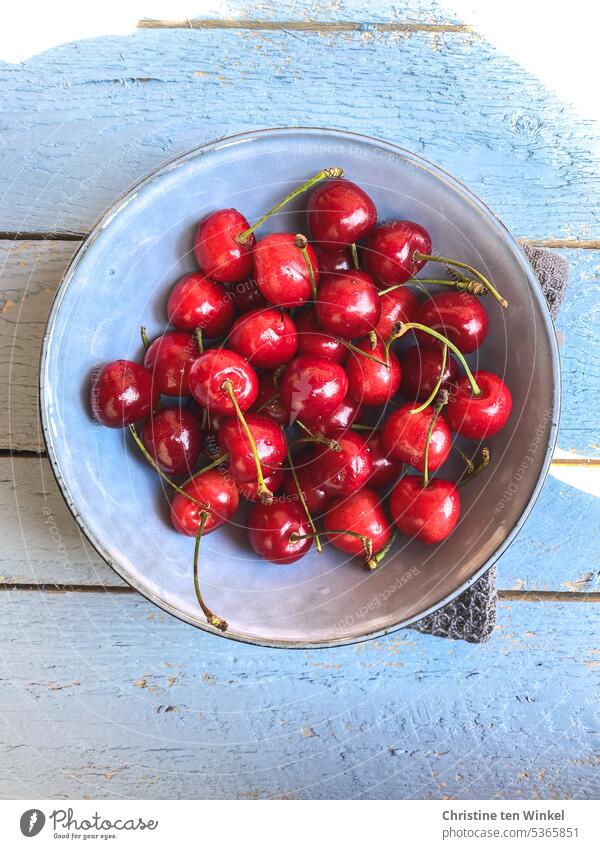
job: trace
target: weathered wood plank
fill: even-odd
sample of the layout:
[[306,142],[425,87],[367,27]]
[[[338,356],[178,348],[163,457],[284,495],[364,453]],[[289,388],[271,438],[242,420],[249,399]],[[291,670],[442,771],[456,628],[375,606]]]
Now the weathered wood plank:
[[470,185],[520,236],[598,238],[600,193],[595,124],[561,102],[523,68],[471,33],[380,32],[328,33],[177,30],[139,30],[131,36],[101,38],[55,48],[20,65],[0,65],[0,85],[4,95],[0,230],[85,232],[113,197],[148,170],[175,153],[218,136],[262,126],[288,124],[338,125],[343,113],[345,128],[394,140],[440,164]]
[[[78,243],[28,241],[0,242],[0,282],[2,289],[0,305],[0,448],[12,448],[16,450],[43,450],[37,413],[37,392],[39,348],[53,294]],[[560,448],[598,456],[600,439],[597,411],[600,407],[600,366],[597,356],[600,340],[600,301],[598,294],[600,283],[600,251],[561,251],[569,262],[571,282],[568,296],[556,326],[563,339],[562,358],[564,393],[563,414],[559,442]]]
[[255,648],[200,634],[130,596],[48,595],[15,591],[0,593],[0,615],[4,624],[0,794],[4,798],[41,797],[46,798],[262,798],[266,797],[317,798],[597,798],[600,791],[600,761],[596,739],[600,699],[598,628],[600,610],[597,605],[502,605],[497,633],[487,646],[477,647],[406,633],[359,646],[322,651],[290,652]]

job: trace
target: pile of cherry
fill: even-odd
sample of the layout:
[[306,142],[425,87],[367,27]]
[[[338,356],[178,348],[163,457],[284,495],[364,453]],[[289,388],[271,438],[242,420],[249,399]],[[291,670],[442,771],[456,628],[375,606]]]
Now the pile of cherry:
[[[192,568],[196,595],[209,624],[224,631],[228,624],[205,605],[199,587],[198,554],[201,537],[232,519],[241,496],[255,503],[246,524],[253,551],[272,562],[286,565],[301,558],[314,543],[322,551],[321,536],[346,554],[361,556],[368,569],[375,569],[390,549],[396,531],[431,545],[443,541],[455,528],[460,512],[459,486],[478,474],[489,463],[489,450],[480,444],[505,426],[511,411],[511,393],[500,377],[486,370],[471,371],[463,356],[479,348],[488,331],[488,316],[480,300],[487,292],[505,308],[506,301],[479,271],[460,261],[434,256],[428,231],[414,222],[393,219],[378,225],[376,208],[370,197],[337,168],[323,169],[251,226],[237,209],[222,209],[207,216],[198,226],[193,249],[200,271],[183,276],[172,289],[166,308],[171,328],[149,344],[143,327],[144,365],[123,359],[108,363],[93,378],[90,400],[94,418],[109,427],[127,427],[147,460],[175,492],[171,505],[172,524],[178,532],[196,539]],[[256,239],[255,231],[286,203],[308,189],[307,215],[311,244],[302,233],[275,233]],[[457,483],[435,475],[454,448],[452,431],[474,442],[479,463],[460,451],[466,466]],[[427,262],[442,263],[452,271],[452,279],[413,278]],[[414,344],[400,353],[393,342],[411,331]],[[413,288],[426,291],[430,284],[438,287],[421,303]],[[201,453],[211,461],[197,470]],[[159,407],[162,396],[178,400]],[[315,523],[321,518],[325,529],[319,533]]]

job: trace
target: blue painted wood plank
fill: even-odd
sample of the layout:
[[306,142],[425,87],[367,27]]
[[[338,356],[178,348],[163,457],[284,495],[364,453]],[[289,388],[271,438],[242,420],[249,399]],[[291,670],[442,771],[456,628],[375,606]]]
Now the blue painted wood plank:
[[530,74],[490,45],[468,33],[443,33],[432,39],[428,33],[329,33],[221,31],[141,30],[130,36],[101,38],[57,48],[17,66],[3,65],[0,69],[4,106],[1,122],[4,166],[0,180],[0,230],[84,231],[118,192],[165,158],[214,137],[259,126],[290,124],[333,125],[393,140],[439,163],[477,191],[519,236],[598,238],[599,175],[595,125],[561,102]]
[[3,628],[1,756],[0,793],[3,798],[43,797],[150,798],[288,797],[295,798],[597,798],[600,788],[597,737],[600,688],[599,605],[539,604],[502,605],[498,630],[490,643],[482,647],[451,643],[409,632],[359,646],[312,652],[288,652],[244,646],[199,633],[131,597],[72,593],[53,595],[14,591],[0,594]]

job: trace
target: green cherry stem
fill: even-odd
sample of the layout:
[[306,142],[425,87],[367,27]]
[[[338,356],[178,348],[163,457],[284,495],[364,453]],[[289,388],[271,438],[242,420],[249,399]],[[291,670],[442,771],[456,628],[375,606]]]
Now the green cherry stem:
[[306,238],[303,234],[296,234],[294,242],[295,246],[300,249],[306,264],[309,274],[313,301],[316,301],[317,297],[317,290],[316,279],[313,266],[307,249],[308,240]]
[[337,440],[322,436],[317,435],[299,420],[295,420],[297,425],[308,437],[306,440],[297,440],[300,441],[306,441],[324,445],[334,452],[341,452],[341,446]]
[[259,406],[254,412],[259,413],[265,409],[271,403],[279,398],[280,393],[277,391]]
[[208,624],[223,632],[227,630],[228,624],[225,620],[213,613],[206,605],[202,597],[199,583],[198,564],[200,543],[206,522],[209,517],[209,513],[205,510],[200,515],[200,525],[195,540],[195,544],[193,562],[193,570],[195,594],[199,604],[207,620]]
[[455,260],[451,260],[447,258],[434,255],[425,254],[417,250],[413,254],[413,261],[428,261],[439,262],[455,268],[463,269],[470,272],[481,282],[500,305],[505,308],[509,305],[506,299],[500,294],[486,277],[473,267],[465,263]]
[[356,346],[352,343],[338,336],[333,336],[334,339],[342,344],[349,350],[357,354],[389,368],[389,357],[386,358],[387,361],[382,360],[364,351]]
[[244,430],[247,437],[256,467],[257,477],[257,494],[262,503],[269,504],[273,502],[273,495],[268,488],[265,482],[258,453],[254,439],[236,397],[232,381],[227,379],[223,382],[222,387],[227,393],[234,407],[237,416]]
[[351,252],[353,264],[355,269],[357,270],[360,268],[357,245],[354,241],[351,245]]
[[416,414],[421,412],[433,402],[442,385],[447,361],[447,352],[448,348],[444,344],[442,352],[442,359],[440,375],[432,391],[426,400],[419,406],[410,410],[410,414]]
[[368,431],[374,433],[381,431],[383,429],[378,427],[365,424],[356,423],[351,425],[350,429],[358,431]]
[[306,516],[310,527],[314,535],[316,550],[317,548],[318,553],[322,553],[322,547],[320,539],[309,509],[303,492],[300,485],[290,449],[288,444],[287,451],[287,456],[291,474],[293,479],[297,494]]
[[387,555],[391,549],[397,537],[397,530],[395,529],[389,541],[383,549],[374,555],[373,560],[376,562],[376,566],[379,566],[383,560]]
[[343,176],[343,169],[338,167],[332,167],[323,169],[310,179],[295,189],[260,218],[257,222],[237,236],[237,241],[242,245],[246,243],[251,234],[265,222],[265,221],[299,195],[308,190],[318,183],[325,179],[333,177],[338,178]]
[[453,445],[454,450],[457,452],[465,464],[465,469],[461,477],[461,479],[463,475],[469,476],[475,471],[475,466],[473,462],[462,450],[459,446]]
[[147,331],[145,326],[141,326],[140,329],[141,340],[145,350],[149,348],[150,343],[147,335]]
[[[481,450],[481,460],[478,465],[470,470],[461,478],[457,484],[458,488],[467,483],[482,472],[488,467],[490,460],[490,449],[484,446]],[[470,466],[473,466],[472,461]]]
[[419,330],[432,336],[440,341],[456,354],[464,369],[472,389],[474,395],[477,396],[481,394],[480,390],[462,352],[447,338],[432,328],[416,322],[409,322],[405,323],[401,323],[398,330],[393,333],[386,343],[386,358],[389,358],[389,350],[392,343],[397,339],[403,336],[410,330]]
[[424,453],[423,489],[427,487],[429,482],[429,470],[428,465],[429,451],[429,447],[433,430],[443,408],[448,403],[448,393],[444,390],[438,403],[435,405],[433,415],[427,431]]
[[[356,538],[362,541],[366,562],[367,568],[371,570],[378,567],[373,554],[373,543],[371,538],[356,532],[344,529],[345,530],[327,530],[327,536],[338,535],[348,535]],[[292,543],[297,542],[303,539],[315,538],[315,533],[300,535],[296,532],[292,532],[288,540]]]
[[195,337],[199,354],[201,355],[204,353],[203,336],[201,327],[197,327],[194,332]]
[[382,296],[389,293],[407,286],[428,285],[437,285],[451,287],[461,291],[465,291],[471,294],[479,296],[486,294],[488,290],[484,284],[480,282],[466,279],[452,280],[432,278],[418,278],[414,277],[404,283],[394,285],[378,291],[378,295]]

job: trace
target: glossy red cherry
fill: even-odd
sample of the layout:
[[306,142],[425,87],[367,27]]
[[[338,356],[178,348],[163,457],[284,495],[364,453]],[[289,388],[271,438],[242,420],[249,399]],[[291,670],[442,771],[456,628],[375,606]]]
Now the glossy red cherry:
[[199,327],[206,338],[216,338],[222,336],[230,327],[234,318],[234,309],[231,295],[222,283],[215,282],[197,273],[185,275],[177,282],[170,293],[167,305],[167,313],[172,326],[182,330],[194,330]]
[[274,381],[275,374],[271,371],[264,371],[258,375],[259,383],[259,389],[256,401],[252,408],[252,412],[259,413],[272,419],[279,424],[284,426],[289,424],[289,414],[283,405],[279,396],[279,391]]
[[[400,358],[402,371],[401,392],[408,399],[412,401],[427,399],[433,391],[439,379],[442,365],[442,352],[441,347],[428,344],[420,344],[412,347],[405,351]],[[442,388],[455,381],[459,373],[458,365],[448,350],[443,380],[440,386]]]
[[[427,433],[435,412],[431,406],[417,413],[410,413],[417,405],[409,403],[392,412],[385,422],[382,433],[381,447],[393,458],[408,464],[420,471],[424,471],[424,455]],[[428,467],[430,472],[440,467],[449,455],[452,443],[452,435],[444,417],[440,414],[433,428],[428,453]]]
[[391,220],[376,228],[367,241],[363,253],[364,266],[368,273],[383,287],[404,283],[418,272],[426,263],[422,260],[415,260],[413,254],[417,251],[426,254],[431,254],[431,238],[423,227],[411,221]]
[[258,393],[258,379],[256,373],[250,364],[236,352],[221,348],[207,350],[195,360],[190,369],[189,375],[190,389],[195,400],[207,410],[210,416],[230,416],[235,414],[235,407],[224,386],[226,381],[231,381],[235,396],[240,407],[243,412],[250,408],[255,401]]
[[346,359],[348,350],[344,344],[329,333],[325,332],[321,327],[313,308],[302,311],[295,319],[298,339],[298,354],[304,354],[333,360],[338,363],[343,363]]
[[248,278],[231,286],[230,290],[236,310],[240,313],[246,313],[259,308],[267,306],[267,302],[261,293],[254,278]]
[[325,490],[333,495],[348,496],[366,484],[373,471],[373,462],[365,440],[354,431],[347,431],[334,435],[340,447],[338,452],[326,447],[316,449],[314,461],[320,469]]
[[360,404],[348,394],[347,394],[341,404],[330,414],[318,417],[311,422],[311,431],[315,434],[321,436],[329,436],[335,432],[345,431],[354,423],[360,412]]
[[292,359],[296,352],[298,342],[294,321],[283,310],[271,308],[256,309],[239,317],[231,329],[227,342],[229,347],[247,359],[256,368],[274,369]]
[[365,273],[358,270],[336,276],[332,275],[323,280],[318,292],[318,299],[316,305],[316,313],[319,323],[327,332],[345,339],[350,339],[366,335],[376,328],[380,318],[381,306],[374,281]]
[[201,448],[202,430],[198,419],[190,410],[177,406],[169,406],[156,411],[145,423],[141,433],[141,439],[148,452],[163,472],[169,475],[191,474],[200,454]]
[[395,395],[399,388],[402,374],[398,359],[394,352],[390,350],[389,355],[389,365],[385,364],[386,353],[384,343],[378,338],[376,346],[372,349],[369,337],[356,342],[356,348],[376,358],[381,362],[376,362],[372,359],[350,352],[345,368],[348,378],[348,394],[362,406],[375,406],[387,403]]
[[[260,292],[270,304],[291,308],[301,306],[312,297],[312,288],[309,268],[300,248],[296,246],[296,235],[288,233],[273,233],[259,240],[254,251],[254,272]],[[308,244],[306,248],[312,266],[316,283],[319,279],[317,259],[313,250]]]
[[[305,538],[311,531],[307,518],[301,506],[295,502],[279,499],[270,505],[256,504],[247,521],[249,541],[256,554],[271,562],[278,564],[290,564],[301,558],[312,546],[312,538]],[[297,540],[293,534],[303,538]]]
[[398,324],[415,321],[421,303],[409,287],[402,287],[380,295],[381,315],[375,331],[384,340],[389,339]]
[[[484,341],[488,332],[489,320],[486,311],[479,298],[466,292],[444,292],[434,295],[421,305],[416,321],[433,329],[443,334],[465,354],[470,353],[477,349]],[[421,341],[440,346],[432,337],[427,336],[418,330],[416,334]]]
[[317,256],[320,275],[333,274],[339,274],[343,272],[351,271],[355,267],[350,249],[344,248],[337,251],[332,251],[318,250]]
[[287,366],[280,384],[280,398],[292,421],[299,419],[305,424],[309,425],[317,418],[332,413],[344,400],[348,386],[348,380],[344,368],[331,360],[305,355],[294,358]]
[[[308,510],[315,519],[322,515],[332,501],[334,496],[325,490],[323,483],[323,476],[319,464],[315,461],[314,450],[297,456],[294,460],[295,468],[299,486],[304,496]],[[283,484],[284,492],[292,499],[298,499],[298,494],[293,476],[289,470],[285,475]]]
[[255,243],[254,235],[250,235],[243,245],[237,240],[238,236],[249,228],[248,220],[237,210],[229,208],[216,211],[201,221],[197,229],[194,241],[194,253],[202,274],[210,277],[214,280],[225,283],[232,283],[240,281],[249,276],[252,270],[252,254]]
[[216,469],[212,469],[198,474],[185,484],[182,488],[194,501],[180,493],[176,494],[171,504],[171,521],[178,532],[188,536],[195,537],[199,530],[203,512],[207,512],[208,516],[203,533],[209,533],[228,521],[236,511],[239,501],[238,491],[233,480]]
[[[223,453],[229,453],[229,469],[233,478],[240,482],[256,481],[256,461],[245,430],[237,417],[233,416],[223,420],[217,434],[218,443]],[[280,466],[286,456],[286,444],[281,427],[268,417],[258,414],[249,413],[244,417],[253,437],[261,467],[265,476],[271,474]]]
[[189,380],[188,376],[191,365],[198,355],[198,343],[195,334],[182,331],[164,333],[151,343],[145,354],[143,366],[151,372],[153,381],[160,393],[170,396],[185,396],[190,395]]
[[334,530],[347,530],[371,539],[373,554],[381,551],[391,539],[392,534],[391,523],[386,515],[380,496],[372,489],[364,488],[346,498],[337,498],[329,508],[324,521],[325,531],[333,546],[342,551],[354,555],[365,555],[364,543],[358,538],[349,534],[333,534]]
[[366,192],[353,182],[344,179],[328,180],[313,190],[308,198],[307,211],[309,228],[313,238],[325,250],[337,251],[341,246],[350,245],[367,236],[375,226],[377,219],[377,211],[375,205]]
[[[239,492],[245,499],[254,502],[261,500],[258,490],[258,481],[249,481],[243,482],[235,481]],[[281,488],[284,480],[285,473],[283,469],[279,468],[274,471],[269,475],[265,476],[264,481],[270,492],[274,494]]]
[[93,378],[90,389],[90,406],[93,417],[102,424],[114,428],[123,428],[148,416],[158,405],[161,393],[153,383],[151,373],[136,362],[121,359],[105,364]]
[[480,370],[472,373],[481,392],[480,396],[473,393],[467,377],[460,378],[451,390],[447,410],[447,416],[451,429],[468,439],[478,440],[496,435],[506,424],[510,416],[512,405],[512,397],[509,389],[500,377],[488,371]]
[[367,444],[371,457],[373,466],[373,470],[368,482],[369,487],[376,489],[385,489],[399,479],[403,466],[402,462],[391,457],[385,450],[382,445],[382,436],[381,431],[377,430],[372,433],[367,439]]
[[459,492],[455,485],[449,481],[438,478],[431,480],[428,486],[423,488],[421,478],[414,475],[407,475],[400,480],[392,492],[390,500],[390,509],[395,523],[399,531],[409,537],[430,545],[436,544],[447,538],[457,524],[460,512],[460,499]]

